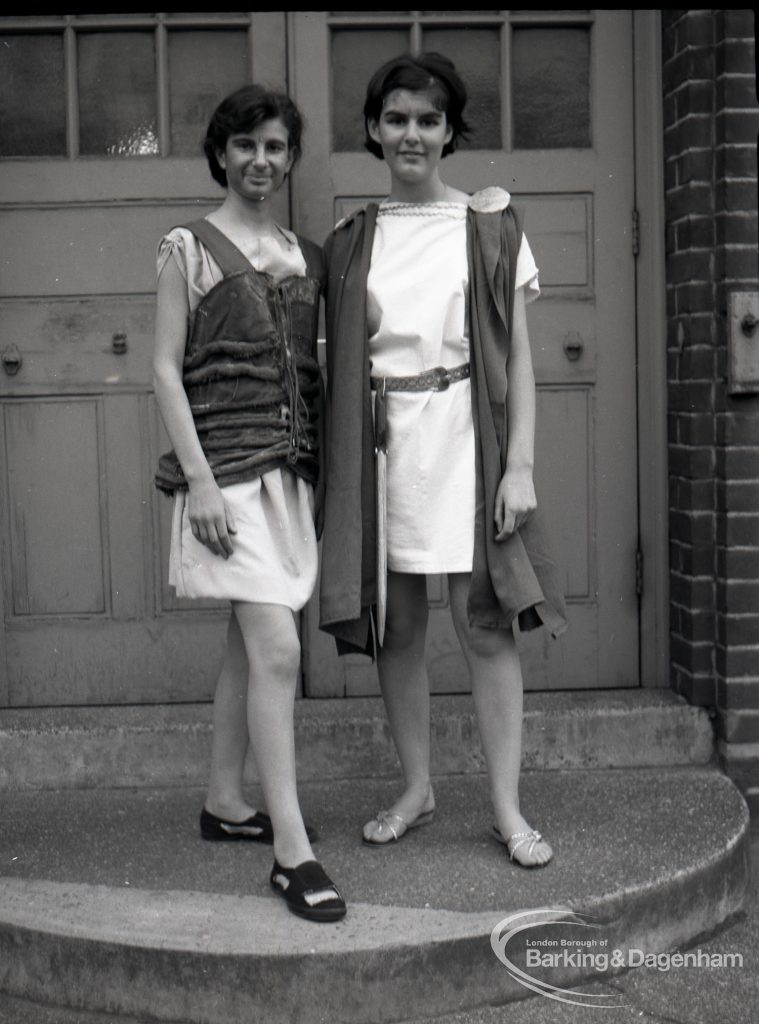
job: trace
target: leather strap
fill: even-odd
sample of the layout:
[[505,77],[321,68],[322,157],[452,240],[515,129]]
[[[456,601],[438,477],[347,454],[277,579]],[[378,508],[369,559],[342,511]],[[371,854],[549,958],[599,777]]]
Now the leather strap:
[[440,366],[432,368],[415,375],[394,377],[371,377],[371,386],[373,390],[380,391],[444,391],[453,383],[468,378],[470,374],[470,364],[466,363],[452,368]]

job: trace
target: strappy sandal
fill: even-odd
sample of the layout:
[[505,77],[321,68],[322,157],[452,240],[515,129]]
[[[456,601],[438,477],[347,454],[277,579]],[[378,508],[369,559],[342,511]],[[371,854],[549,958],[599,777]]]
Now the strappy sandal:
[[429,823],[434,819],[434,808],[428,811],[420,813],[414,821],[409,822],[399,814],[381,810],[370,824],[376,824],[380,833],[384,828],[388,830],[392,838],[384,840],[368,839],[362,833],[362,840],[365,845],[375,847],[386,846],[401,839],[409,829],[415,828]]
[[529,844],[527,852],[528,856],[532,856],[536,844],[544,841],[542,835],[536,830],[514,833],[506,839],[495,824],[493,830],[493,836],[499,843],[507,847],[511,861],[524,868],[534,868],[546,866],[552,858],[552,854],[546,862],[535,861],[531,863],[525,863],[520,860],[515,860],[514,853],[525,844]]
[[284,899],[291,912],[305,919],[316,922],[336,922],[346,915],[346,905],[337,888],[328,876],[319,862],[315,860],[305,861],[293,868],[283,868],[275,859],[270,878],[270,884]]
[[[204,806],[201,812],[200,819],[200,827],[201,835],[204,840],[218,841],[246,840],[269,845],[273,845],[273,830],[271,818],[263,812],[258,812],[241,822],[233,822],[222,819],[207,811]],[[313,828],[306,824],[305,829],[309,842],[314,842],[319,838]]]

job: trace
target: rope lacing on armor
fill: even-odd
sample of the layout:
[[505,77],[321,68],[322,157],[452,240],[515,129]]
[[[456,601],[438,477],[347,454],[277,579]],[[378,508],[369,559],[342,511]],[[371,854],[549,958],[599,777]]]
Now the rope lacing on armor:
[[301,394],[291,328],[291,308],[289,295],[283,288],[279,293],[282,298],[285,310],[285,328],[282,338],[286,389],[288,398],[289,414],[289,430],[288,463],[297,464],[302,446],[308,448],[307,424],[310,418],[307,404]]

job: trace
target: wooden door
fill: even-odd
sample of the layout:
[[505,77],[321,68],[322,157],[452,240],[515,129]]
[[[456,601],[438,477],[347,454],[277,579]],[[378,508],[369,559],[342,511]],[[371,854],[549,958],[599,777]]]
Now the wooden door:
[[[171,504],[151,483],[158,453],[168,447],[151,392],[156,244],[165,230],[211,210],[224,196],[210,178],[201,147],[210,114],[223,95],[255,78],[284,87],[286,76],[285,16],[281,11],[256,14],[56,16],[0,19],[0,164],[2,259],[0,266],[0,547],[2,563],[0,658],[0,705],[81,704],[207,699],[212,694],[224,642],[226,609],[176,601],[166,581],[167,541]],[[288,197],[283,194],[278,215],[288,223]]]
[[[633,66],[631,10],[536,12],[295,13],[292,17],[292,89],[311,126],[294,193],[294,212],[301,230],[317,239],[325,238],[334,221],[358,205],[387,194],[389,180],[384,164],[363,150],[362,105],[367,78],[381,62],[406,50],[437,50],[453,58],[469,87],[470,103],[467,114],[476,130],[467,146],[444,163],[445,180],[469,191],[495,184],[506,188],[524,215],[524,226],[541,271],[542,296],[528,311],[538,390],[536,477],[538,494],[565,579],[570,630],[558,644],[534,634],[521,638],[527,685],[532,689],[638,686],[636,375],[633,210]],[[362,657],[336,661],[330,640],[315,629],[316,610],[310,608],[307,635],[309,646],[307,693],[376,693],[375,669]],[[428,655],[433,690],[466,690],[466,672],[449,621],[445,580],[433,577],[428,587],[432,611]]]

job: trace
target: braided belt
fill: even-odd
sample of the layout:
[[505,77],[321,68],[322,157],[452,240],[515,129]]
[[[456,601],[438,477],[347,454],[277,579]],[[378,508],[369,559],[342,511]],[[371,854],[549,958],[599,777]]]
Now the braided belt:
[[450,384],[470,377],[470,364],[466,363],[452,368],[448,368],[441,366],[435,367],[415,375],[395,377],[371,377],[371,386],[372,390],[397,391],[432,391],[437,392],[446,390]]

